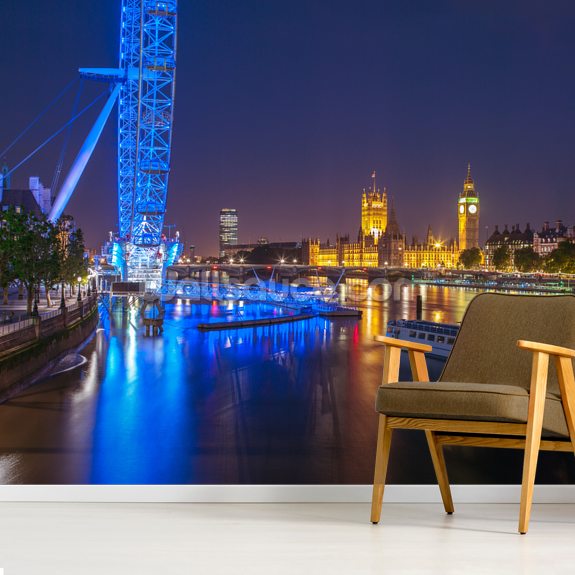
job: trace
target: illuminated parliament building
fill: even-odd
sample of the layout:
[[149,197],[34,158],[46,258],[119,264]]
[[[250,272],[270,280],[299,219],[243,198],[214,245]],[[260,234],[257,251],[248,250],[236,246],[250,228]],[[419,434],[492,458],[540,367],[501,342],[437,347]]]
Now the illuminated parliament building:
[[461,250],[479,246],[479,200],[469,166],[463,188],[458,197],[457,209],[458,217],[458,240],[453,239],[444,241],[434,236],[430,226],[424,242],[419,242],[415,237],[407,244],[405,233],[400,230],[393,203],[389,200],[386,188],[382,190],[376,187],[375,171],[372,175],[372,187],[368,190],[364,189],[361,198],[361,224],[356,241],[351,241],[349,235],[337,236],[335,243],[321,243],[319,239],[308,239],[303,242],[303,262],[308,265],[321,266],[365,267],[450,268],[457,267]]

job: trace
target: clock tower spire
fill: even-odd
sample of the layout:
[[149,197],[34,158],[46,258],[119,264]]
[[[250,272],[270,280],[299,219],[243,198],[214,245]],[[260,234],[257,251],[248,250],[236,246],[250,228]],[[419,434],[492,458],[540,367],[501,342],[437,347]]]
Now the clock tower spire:
[[464,181],[463,189],[460,193],[458,199],[458,211],[459,249],[462,250],[479,247],[479,218],[480,208],[479,197],[475,190],[475,184],[471,174],[471,164],[468,163],[467,175]]

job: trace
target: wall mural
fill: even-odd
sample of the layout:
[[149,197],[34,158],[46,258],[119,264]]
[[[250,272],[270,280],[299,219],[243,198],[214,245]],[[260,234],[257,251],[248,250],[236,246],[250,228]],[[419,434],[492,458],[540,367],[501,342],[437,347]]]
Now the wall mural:
[[[373,337],[388,332],[433,344],[434,354],[427,359],[432,380],[439,376],[466,307],[483,290],[572,295],[575,272],[575,228],[559,219],[571,209],[575,75],[571,72],[574,46],[572,7],[552,11],[504,2],[492,14],[484,2],[364,2],[361,10],[342,0],[311,2],[120,0],[79,4],[73,12],[55,4],[47,11],[12,2],[10,21],[0,38],[4,77],[19,79],[3,93],[0,197],[0,484],[370,484],[373,473],[378,417],[373,406],[382,374],[383,348]],[[450,446],[445,448],[451,483],[520,483],[523,453]],[[396,431],[387,483],[436,483],[423,432]],[[575,461],[571,453],[540,453],[537,481],[568,484],[575,480]],[[402,322],[416,318],[435,324],[430,334]],[[400,377],[410,379],[409,365],[403,357]],[[102,67],[76,69],[101,57]],[[535,223],[497,224],[499,219]]]

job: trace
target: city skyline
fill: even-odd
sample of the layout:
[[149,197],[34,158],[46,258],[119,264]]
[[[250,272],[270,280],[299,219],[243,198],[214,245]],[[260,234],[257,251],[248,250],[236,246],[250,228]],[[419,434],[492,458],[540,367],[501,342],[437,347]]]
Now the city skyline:
[[[315,236],[325,238],[355,230],[357,198],[374,168],[395,204],[401,224],[408,234],[423,235],[428,224],[442,237],[456,237],[457,225],[453,217],[453,196],[459,192],[464,168],[470,160],[482,202],[482,243],[485,226],[530,222],[537,228],[542,220],[573,219],[570,164],[575,113],[571,104],[575,87],[569,56],[575,46],[570,30],[575,22],[575,6],[561,1],[551,9],[532,2],[508,2],[493,9],[483,3],[417,2],[409,7],[397,2],[366,2],[350,12],[345,2],[315,2],[261,5],[248,1],[239,5],[222,2],[182,4],[180,12],[180,59],[172,167],[166,223],[175,223],[187,244],[194,243],[201,254],[217,254],[219,209],[232,204],[242,215],[241,242],[255,241],[261,234],[280,241]],[[0,41],[3,51],[21,42],[25,45],[6,65],[5,76],[19,79],[5,95],[5,116],[0,147],[4,148],[77,73],[78,66],[113,66],[117,60],[118,4],[82,6],[71,12],[32,1],[30,6],[11,5],[4,10],[12,23]],[[107,129],[69,207],[92,246],[105,241],[108,230],[116,228],[115,136],[113,123]],[[35,174],[49,187],[60,148],[60,143],[13,174],[14,186],[21,186]],[[33,131],[6,156],[12,166],[70,116],[70,107],[51,118],[50,129]],[[82,123],[73,132],[66,162],[71,162],[87,129]],[[102,88],[85,85],[85,94]],[[58,62],[58,66],[44,66],[45,59]]]
[[[477,221],[472,232],[474,238],[469,246],[465,243],[464,248],[461,240],[462,230],[466,229],[467,215],[464,218],[461,204],[463,195],[480,196],[475,189],[475,179],[472,173],[471,161],[467,165],[466,177],[463,181],[463,194],[461,188],[458,195],[457,212],[454,217],[459,221],[452,235],[446,236],[435,234],[436,239],[445,242],[456,241],[461,251],[470,247],[483,247],[485,243],[493,233],[507,231],[507,228],[518,229],[523,227],[536,231],[549,227],[550,221],[555,225],[563,224],[563,217],[558,217],[552,220],[543,218],[533,222],[529,221],[516,223],[500,222],[484,225],[479,222],[478,203],[478,196],[470,201],[477,202],[472,214],[477,212]],[[372,171],[371,178],[371,186],[362,188],[361,194],[365,197],[365,193],[376,192],[381,193],[386,214],[384,223],[377,231],[373,230],[376,236],[381,234],[385,230],[387,222],[388,202],[390,206],[394,205],[394,196],[387,197],[387,186],[380,186],[376,184],[376,170]],[[353,237],[355,234],[349,230],[333,230],[331,234],[324,237],[315,234],[305,237],[291,238],[295,241],[314,239],[323,242],[333,242],[342,237]],[[399,232],[409,241],[417,241],[425,236],[433,227],[430,223],[426,227],[426,233],[422,230],[410,230],[402,222],[396,223]],[[361,218],[360,229],[370,230],[370,223],[365,229],[365,222],[366,214],[356,206],[357,213],[355,219]],[[274,237],[268,237],[251,230],[250,237],[256,235],[258,240],[279,241]],[[220,212],[220,245],[221,243],[221,225],[222,212],[231,211],[235,213],[237,227],[238,214],[236,209],[222,208]],[[238,241],[239,244],[248,244],[257,245],[256,241]],[[454,214],[448,214],[448,219]],[[470,219],[476,219],[472,215]]]

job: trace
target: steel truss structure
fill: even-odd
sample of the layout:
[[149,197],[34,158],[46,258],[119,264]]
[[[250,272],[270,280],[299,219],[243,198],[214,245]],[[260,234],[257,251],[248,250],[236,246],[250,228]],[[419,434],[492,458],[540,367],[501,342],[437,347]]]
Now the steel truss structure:
[[124,255],[128,280],[145,281],[152,289],[159,287],[166,252],[165,239],[162,234],[167,195],[173,120],[176,64],[177,0],[123,0],[120,54],[120,67],[126,79],[120,92],[118,130],[118,178],[119,228],[120,240],[124,242]]
[[170,156],[174,111],[177,23],[177,0],[122,0],[119,69],[80,69],[82,76],[100,81],[111,82],[112,90],[105,107],[85,141],[55,202],[50,217],[54,221],[58,219],[66,206],[93,151],[113,106],[118,98],[118,233],[113,251],[113,261],[120,269],[124,278],[130,281],[145,281],[148,289],[157,291],[161,286],[163,269],[179,256],[182,247],[177,240],[169,242],[163,233],[170,165]]

